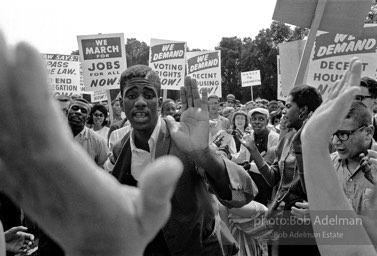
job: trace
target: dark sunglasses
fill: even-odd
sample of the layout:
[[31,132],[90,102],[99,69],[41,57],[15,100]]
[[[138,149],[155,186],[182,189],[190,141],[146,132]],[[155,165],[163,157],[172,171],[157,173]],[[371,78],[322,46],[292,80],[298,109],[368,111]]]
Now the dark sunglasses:
[[93,116],[98,117],[103,117],[104,115],[105,114],[98,113],[94,113]]

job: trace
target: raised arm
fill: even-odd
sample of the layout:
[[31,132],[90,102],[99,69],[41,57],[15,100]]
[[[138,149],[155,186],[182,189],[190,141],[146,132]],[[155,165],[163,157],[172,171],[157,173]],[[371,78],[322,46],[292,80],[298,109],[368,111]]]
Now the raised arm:
[[[256,188],[251,179],[245,172],[242,167],[237,165],[229,160],[225,159],[209,148],[209,119],[207,93],[207,88],[202,88],[201,98],[197,85],[196,80],[186,76],[184,85],[180,91],[182,102],[182,114],[179,124],[170,116],[166,118],[172,138],[181,151],[187,153],[200,167],[204,169],[207,178],[212,188],[220,200],[232,200],[237,197],[243,198],[241,205],[250,201],[255,193]],[[234,186],[234,179],[238,180],[241,184],[236,189]],[[234,193],[239,193],[235,197]]]
[[182,163],[176,158],[169,157],[158,160],[147,169],[140,181],[140,189],[120,185],[112,176],[102,171],[79,145],[75,144],[64,120],[48,89],[45,66],[38,52],[25,43],[18,44],[15,49],[8,47],[4,38],[0,34],[0,107],[4,111],[0,125],[0,186],[39,226],[63,247],[67,255],[131,255],[142,255],[145,247],[167,220],[170,212],[170,200],[176,183],[182,172]]
[[[326,211],[329,213],[347,213],[348,218],[352,218],[356,219],[357,217],[348,201],[338,180],[328,151],[328,143],[331,136],[338,128],[341,124],[349,110],[354,96],[359,90],[359,84],[361,72],[361,61],[353,59],[351,63],[350,68],[341,80],[334,85],[327,99],[314,113],[305,126],[301,134],[306,189],[310,206],[310,215],[313,225],[314,231],[320,234],[328,228],[328,225],[316,225],[316,218],[321,211]],[[367,233],[362,225],[353,227],[353,233],[344,235],[359,240],[353,244],[360,244],[353,246],[351,240],[349,245],[325,245],[323,240],[317,238],[318,246],[322,255],[377,255]]]
[[251,158],[255,164],[251,164],[250,171],[254,172],[259,173],[263,176],[266,182],[272,187],[276,185],[280,180],[280,174],[279,170],[278,159],[276,159],[271,165],[267,164],[265,160],[264,160],[255,144],[254,140],[253,135],[245,135],[244,137],[240,130],[236,129],[235,133],[237,137],[243,146],[250,152]]

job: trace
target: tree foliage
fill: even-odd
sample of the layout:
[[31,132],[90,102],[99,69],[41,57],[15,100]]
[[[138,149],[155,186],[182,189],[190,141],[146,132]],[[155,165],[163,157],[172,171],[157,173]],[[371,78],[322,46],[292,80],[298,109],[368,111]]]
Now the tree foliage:
[[370,24],[377,23],[377,0],[374,0],[372,5],[371,8],[371,9],[366,18],[365,24],[366,23]]
[[127,38],[126,49],[127,67],[132,66],[138,64],[149,65],[149,47],[145,42],[141,42],[134,38]]
[[241,87],[241,72],[256,70],[261,70],[261,78],[262,86],[253,86],[253,92],[254,98],[259,97],[264,98],[269,100],[276,99],[277,95],[277,66],[278,44],[284,42],[301,39],[308,34],[308,30],[297,27],[293,29],[281,22],[273,21],[270,28],[260,30],[254,40],[248,37],[242,39],[235,37],[224,37],[216,49],[221,50],[222,80],[222,93],[224,97],[229,93],[233,93],[241,102],[245,102],[251,99],[250,87]]

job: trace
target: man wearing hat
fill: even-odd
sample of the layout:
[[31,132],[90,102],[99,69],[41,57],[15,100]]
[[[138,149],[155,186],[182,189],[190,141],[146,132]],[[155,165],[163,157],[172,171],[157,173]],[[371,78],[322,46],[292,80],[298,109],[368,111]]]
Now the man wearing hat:
[[234,109],[235,105],[235,101],[236,99],[234,95],[233,94],[229,94],[226,96],[225,107],[233,107]]

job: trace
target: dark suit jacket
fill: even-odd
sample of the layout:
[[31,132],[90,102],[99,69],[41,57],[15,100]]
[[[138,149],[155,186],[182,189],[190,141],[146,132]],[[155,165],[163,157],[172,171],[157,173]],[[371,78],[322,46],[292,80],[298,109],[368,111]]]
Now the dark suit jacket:
[[[171,138],[164,119],[161,123],[161,129],[159,134],[155,156],[157,158],[164,155],[172,155],[176,156],[183,162],[184,170],[171,200],[172,204],[172,210],[171,215],[167,223],[162,230],[171,255],[223,255],[221,245],[215,227],[215,214],[212,206],[213,201],[208,191],[208,185],[205,178],[205,172],[198,167],[188,155],[180,151],[177,146]],[[232,162],[227,159],[224,159],[230,182],[229,186],[232,190],[232,201],[226,201],[219,198],[220,202],[229,207],[239,207],[251,201],[257,192],[256,186],[243,168]],[[131,151],[129,138],[131,131],[123,139],[119,144],[115,145],[113,151],[115,159],[117,160],[112,173],[121,183],[136,186],[137,182],[132,177],[130,168],[131,164]]]

